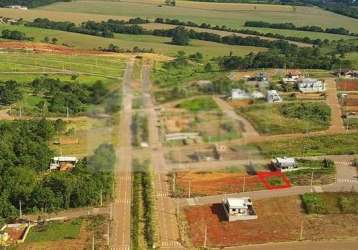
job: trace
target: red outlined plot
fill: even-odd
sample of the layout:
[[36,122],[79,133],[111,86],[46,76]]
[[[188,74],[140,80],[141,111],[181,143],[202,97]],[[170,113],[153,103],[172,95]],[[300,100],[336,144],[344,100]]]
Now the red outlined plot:
[[[272,172],[257,172],[257,175],[260,180],[263,184],[268,190],[281,189],[290,188],[292,185],[289,179],[285,174],[280,171],[276,171]],[[272,178],[273,177],[279,177],[283,184],[281,185],[274,185],[270,183],[270,178]]]

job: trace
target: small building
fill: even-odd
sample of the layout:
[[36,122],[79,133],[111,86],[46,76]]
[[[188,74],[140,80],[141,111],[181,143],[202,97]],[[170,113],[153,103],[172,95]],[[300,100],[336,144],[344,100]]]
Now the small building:
[[299,71],[289,71],[284,78],[282,78],[283,83],[288,84],[295,84],[302,79],[303,79],[303,76],[301,72]]
[[268,90],[266,98],[267,100],[267,102],[272,103],[277,103],[282,102],[282,98],[281,97],[276,90]]
[[79,160],[75,157],[61,156],[57,157],[52,158],[51,162],[49,167],[50,171],[56,170],[65,171],[72,170],[75,166],[78,161]]
[[325,83],[319,80],[310,78],[306,78],[299,82],[298,84],[298,88],[300,92],[305,93],[320,93],[325,91],[326,90],[325,85]]
[[233,221],[257,219],[257,216],[252,203],[251,199],[248,197],[245,197],[241,198],[227,198],[223,200],[223,207],[226,215],[229,222]]
[[279,170],[283,172],[288,171],[294,170],[298,168],[295,158],[291,158],[285,157],[282,158],[278,157],[276,158],[271,160],[271,162],[272,166]]
[[28,7],[19,5],[12,5],[5,7],[8,8],[15,9],[24,10],[28,10]]
[[255,99],[264,99],[265,97],[265,95],[261,92],[257,91],[253,91],[251,94],[252,98]]
[[252,97],[249,93],[244,90],[240,89],[232,89],[231,94],[231,99],[234,100],[244,100],[251,99]]
[[348,79],[353,79],[358,78],[358,70],[345,69],[341,69],[341,70],[335,72],[335,75],[339,76],[337,77],[342,77]]

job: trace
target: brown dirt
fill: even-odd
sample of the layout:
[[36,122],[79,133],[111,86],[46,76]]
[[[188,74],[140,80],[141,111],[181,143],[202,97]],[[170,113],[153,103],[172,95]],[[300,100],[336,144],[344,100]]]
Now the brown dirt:
[[358,80],[341,80],[337,82],[337,88],[338,90],[347,91],[358,91]]
[[243,191],[243,187],[244,175],[245,177],[245,191],[250,191],[264,189],[263,185],[257,177],[258,176],[247,176],[244,172],[240,173],[210,172],[201,171],[187,171],[183,172],[178,172],[176,180],[177,185],[184,195],[188,192],[189,182],[191,182],[191,191],[192,195],[212,195],[228,193],[235,193]]
[[190,207],[183,209],[188,223],[188,230],[194,246],[203,246],[204,238],[205,223],[207,226],[208,238],[207,242],[208,246],[217,247],[265,243],[270,242],[295,241],[299,239],[301,225],[303,221],[303,240],[310,240],[335,239],[350,237],[356,237],[358,234],[358,215],[348,214],[312,215],[308,215],[304,214],[301,208],[300,200],[298,196],[291,196],[254,201],[254,207],[258,216],[257,220],[230,222],[226,221],[224,212],[221,204]]
[[254,101],[247,99],[249,100],[238,100],[230,101],[229,104],[234,108],[246,107],[247,106],[254,103],[252,102]]

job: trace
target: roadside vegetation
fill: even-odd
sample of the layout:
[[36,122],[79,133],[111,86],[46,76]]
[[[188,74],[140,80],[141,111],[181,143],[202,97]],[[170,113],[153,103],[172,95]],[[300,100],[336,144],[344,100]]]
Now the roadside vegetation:
[[322,102],[291,102],[293,103],[273,104],[259,104],[241,108],[237,111],[242,114],[251,121],[253,125],[260,133],[267,134],[299,133],[321,130],[325,130],[329,127],[331,114],[329,106]]
[[133,136],[132,137],[132,145],[136,147],[138,147],[143,143],[148,143],[149,136],[148,127],[148,120],[147,116],[143,113],[138,112],[133,115],[131,127]]
[[48,143],[56,133],[55,123],[43,119],[41,120],[3,122],[0,124],[1,130],[1,140],[3,147],[0,157],[3,162],[1,169],[3,181],[0,187],[0,195],[1,199],[0,206],[0,217],[8,219],[14,218],[18,216],[19,202],[22,201],[22,208],[23,212],[36,212],[38,211],[49,212],[57,210],[98,204],[100,199],[100,191],[105,200],[112,198],[113,169],[116,158],[114,148],[110,145],[101,145],[91,156],[78,162],[72,172],[61,172],[53,171],[49,173],[47,172],[51,158],[55,155],[55,152],[49,148]]
[[308,214],[358,214],[358,194],[353,192],[348,192],[344,193],[307,193],[301,196],[302,203],[305,209]]
[[257,147],[262,154],[267,157],[275,157],[284,155],[293,156],[309,156],[332,155],[354,154],[358,153],[358,133],[347,133],[349,134],[325,135],[313,136],[307,137],[284,140],[265,142],[258,144],[251,144],[251,146]]
[[132,219],[131,238],[133,250],[134,249],[152,248],[154,246],[156,238],[154,219],[154,201],[153,194],[154,192],[152,182],[152,173],[148,161],[141,162],[136,158],[133,163],[133,180],[132,187],[133,185],[132,207],[131,211],[132,215]]

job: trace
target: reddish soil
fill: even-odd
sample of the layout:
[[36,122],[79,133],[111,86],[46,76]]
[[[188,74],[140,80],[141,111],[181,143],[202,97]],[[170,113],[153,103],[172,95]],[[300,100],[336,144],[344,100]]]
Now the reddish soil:
[[0,49],[21,49],[28,50],[36,52],[47,52],[63,54],[83,54],[100,55],[109,54],[111,53],[100,52],[102,51],[88,50],[79,50],[60,45],[49,44],[45,43],[28,42],[8,41],[1,41],[0,44]]
[[205,195],[212,195],[230,193],[237,193],[243,191],[244,179],[244,175],[245,177],[245,191],[249,191],[260,190],[265,189],[262,183],[257,176],[250,176],[243,173],[236,173],[214,172],[202,172],[187,171],[183,172],[177,172],[176,183],[177,185],[182,192],[180,192],[184,195],[188,193],[189,183],[191,187],[191,194],[200,196]]
[[12,240],[16,241],[21,239],[23,234],[24,234],[26,227],[21,227],[17,228],[13,227],[7,227],[5,230],[5,232],[7,232]]
[[341,80],[337,82],[337,88],[338,90],[347,91],[358,91],[358,80]]
[[245,221],[227,222],[223,208],[221,204],[215,204],[185,208],[184,210],[189,226],[189,232],[194,246],[198,247],[203,245],[204,239],[205,225],[207,225],[207,245],[213,247],[219,247],[262,243],[269,242],[290,241],[299,239],[299,230],[302,217],[300,210],[300,203],[297,197],[286,197],[282,198],[254,201],[254,207],[259,219]]
[[335,239],[350,237],[356,237],[358,234],[358,214],[352,214],[307,215],[302,211],[300,200],[298,196],[283,197],[254,201],[254,207],[259,219],[246,221],[227,222],[223,209],[221,204],[216,204],[201,206],[197,206],[184,208],[185,216],[188,222],[188,232],[191,238],[193,245],[197,247],[203,246],[204,239],[205,225],[207,225],[207,246],[214,247],[220,247],[253,244],[257,244],[271,242],[294,241],[299,240],[301,224],[303,226],[303,240],[310,240]]

